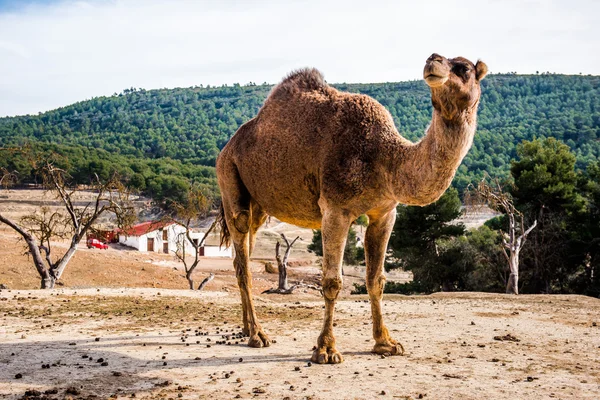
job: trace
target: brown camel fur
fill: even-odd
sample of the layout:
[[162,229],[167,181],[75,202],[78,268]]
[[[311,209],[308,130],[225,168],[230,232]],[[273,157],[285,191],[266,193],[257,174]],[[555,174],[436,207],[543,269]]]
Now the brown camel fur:
[[365,95],[341,92],[329,86],[316,69],[305,69],[292,73],[273,89],[256,117],[242,125],[222,151],[217,161],[217,175],[222,197],[222,240],[232,240],[235,251],[234,264],[242,299],[244,332],[249,336],[249,347],[269,346],[271,342],[258,322],[252,300],[249,261],[255,242],[257,230],[269,215],[298,226],[322,230],[323,246],[323,270],[322,281],[325,304],[324,324],[311,360],[317,363],[340,363],[343,359],[335,346],[333,331],[334,304],[342,285],[341,264],[348,228],[359,215],[366,214],[369,219],[365,240],[367,272],[366,280],[371,303],[375,353],[392,355],[404,353],[402,345],[391,338],[382,320],[382,296],[385,280],[382,270],[385,252],[395,219],[397,203],[422,206],[436,201],[449,186],[457,168],[471,146],[476,127],[476,113],[480,95],[480,80],[487,74],[487,67],[481,60],[475,64],[462,57],[450,59],[434,54],[425,62],[424,78],[431,90],[433,117],[425,137],[415,145],[400,136],[388,111],[377,101]]

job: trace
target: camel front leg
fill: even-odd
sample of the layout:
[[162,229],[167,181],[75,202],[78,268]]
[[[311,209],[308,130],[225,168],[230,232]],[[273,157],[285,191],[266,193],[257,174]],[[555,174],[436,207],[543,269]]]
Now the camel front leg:
[[383,273],[383,267],[387,245],[394,225],[396,214],[396,209],[394,208],[386,213],[374,213],[369,215],[369,223],[365,237],[365,252],[367,268],[367,274],[366,281],[371,305],[373,328],[373,336],[376,342],[373,351],[378,354],[391,355],[400,355],[404,353],[404,349],[402,345],[396,341],[389,337],[389,333],[383,321],[382,312],[382,297],[386,279]]
[[325,303],[324,324],[320,335],[318,341],[317,347],[312,356],[312,361],[321,364],[329,363],[334,364],[341,363],[343,359],[342,355],[338,352],[335,346],[335,338],[333,332],[333,322],[335,303],[342,286],[341,268],[344,248],[351,220],[349,216],[339,212],[325,212],[322,222],[323,260],[323,273],[322,280],[323,294]]

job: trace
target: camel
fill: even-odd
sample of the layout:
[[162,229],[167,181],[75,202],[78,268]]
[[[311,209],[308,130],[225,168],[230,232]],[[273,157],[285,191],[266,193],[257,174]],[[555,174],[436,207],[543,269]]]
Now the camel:
[[400,355],[404,353],[403,345],[391,338],[382,318],[382,297],[385,280],[382,271],[387,244],[394,224],[397,204],[424,206],[436,201],[449,186],[459,165],[471,146],[476,128],[476,114],[481,92],[479,83],[487,73],[487,65],[480,60],[475,64],[462,57],[448,59],[435,53],[427,59],[423,74],[426,84],[430,87],[433,110],[432,120],[423,139],[414,144],[399,134],[388,111],[374,99],[365,95],[341,92],[328,85],[319,71],[307,68],[293,72],[273,88],[256,117],[242,125],[221,152],[215,165],[222,198],[220,213],[222,243],[233,242],[235,253],[233,262],[241,295],[244,334],[249,336],[248,345],[252,347],[270,346],[271,341],[257,319],[251,292],[252,285],[249,259],[255,245],[257,231],[268,215],[297,226],[323,230],[322,290],[325,304],[324,323],[311,359],[315,364],[340,363],[344,359],[337,349],[333,329],[335,303],[342,286],[341,263],[348,230],[355,219],[365,213],[369,219],[365,236],[366,280],[373,320],[374,353],[385,355]]

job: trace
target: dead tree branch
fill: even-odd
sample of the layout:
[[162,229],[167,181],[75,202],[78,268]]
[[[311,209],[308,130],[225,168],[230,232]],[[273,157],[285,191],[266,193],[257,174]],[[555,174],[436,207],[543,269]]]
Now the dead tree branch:
[[465,201],[469,204],[476,206],[486,204],[493,210],[504,213],[508,219],[508,232],[503,232],[502,240],[503,244],[502,251],[509,265],[510,275],[507,282],[506,293],[514,294],[518,294],[519,264],[519,254],[525,243],[528,235],[537,225],[537,219],[529,228],[525,229],[524,215],[515,207],[512,198],[509,193],[505,191],[499,180],[495,179],[489,184],[484,177],[476,187],[469,187]]
[[[169,219],[183,228],[183,231],[177,235],[176,242],[176,250],[173,252],[176,258],[184,265],[185,275],[191,290],[194,290],[194,282],[192,276],[200,261],[200,250],[205,244],[206,240],[215,229],[217,225],[217,219],[212,223],[200,240],[192,239],[192,225],[197,224],[202,219],[207,218],[212,206],[212,203],[209,198],[205,196],[199,188],[191,187],[183,204],[174,204],[175,212]],[[193,257],[193,261],[190,263],[187,258],[186,252],[186,248],[191,248]],[[204,280],[198,288],[199,291],[208,281]]]
[[267,293],[290,294],[299,286],[298,284],[291,287],[289,286],[287,274],[288,260],[292,247],[300,237],[298,236],[292,241],[290,242],[285,235],[286,234],[281,233],[281,237],[285,243],[286,249],[282,257],[280,251],[281,244],[279,240],[277,241],[275,249],[279,277],[278,282],[278,287],[274,289],[270,289],[263,292],[263,293]]

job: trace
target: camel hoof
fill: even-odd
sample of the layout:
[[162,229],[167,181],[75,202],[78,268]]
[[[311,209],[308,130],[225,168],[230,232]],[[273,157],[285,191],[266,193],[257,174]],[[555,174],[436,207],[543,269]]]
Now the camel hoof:
[[319,349],[316,349],[313,353],[311,360],[313,363],[320,364],[338,364],[343,362],[343,358],[341,354],[336,349],[328,348],[323,348]]
[[373,353],[381,355],[390,356],[399,355],[403,355],[405,351],[402,345],[394,340],[390,340],[388,343],[376,344],[373,349]]
[[328,356],[326,352],[325,351],[321,351],[317,349],[317,350],[314,351],[312,356],[311,359],[312,362],[318,364],[324,364],[328,363]]
[[258,334],[265,348],[266,347],[270,347],[271,343],[271,341],[269,337],[262,331],[259,331]]
[[251,347],[257,348],[268,347],[271,345],[271,341],[269,337],[263,332],[259,331],[250,337],[250,338],[248,342],[248,346]]
[[328,353],[329,357],[329,363],[332,364],[338,364],[343,362],[343,358],[341,354],[337,350],[333,349]]

